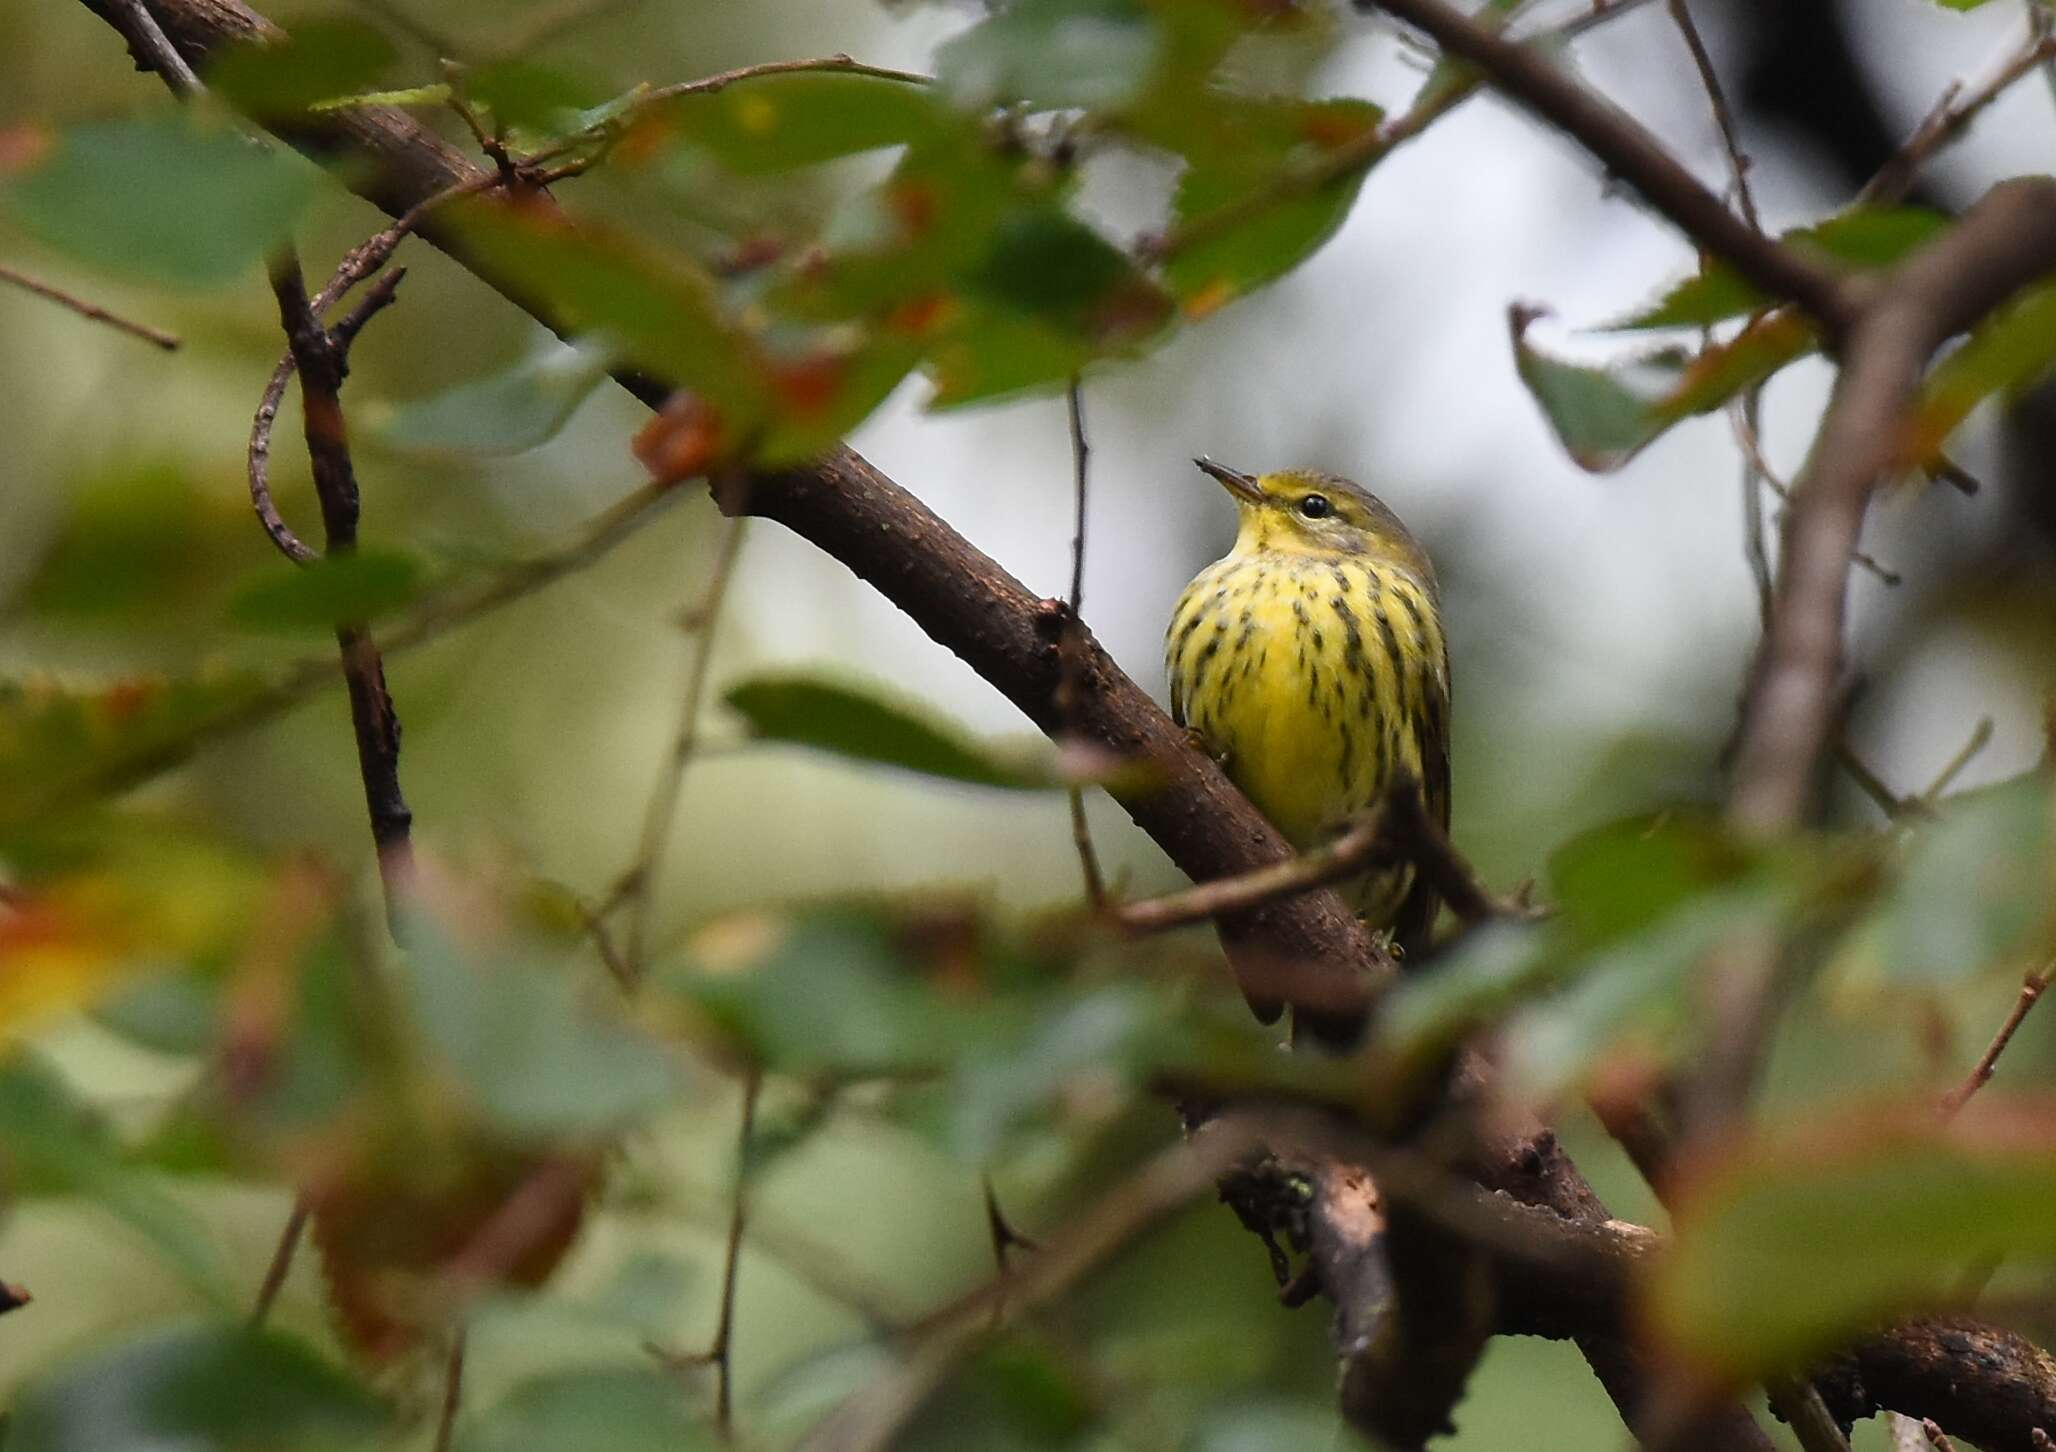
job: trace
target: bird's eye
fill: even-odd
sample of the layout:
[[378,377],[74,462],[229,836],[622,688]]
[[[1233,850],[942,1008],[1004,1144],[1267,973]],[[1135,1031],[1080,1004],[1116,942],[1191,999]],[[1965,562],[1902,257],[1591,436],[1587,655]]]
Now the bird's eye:
[[1310,519],[1322,519],[1331,513],[1331,504],[1327,497],[1317,493],[1307,495],[1299,501],[1298,508],[1303,517]]

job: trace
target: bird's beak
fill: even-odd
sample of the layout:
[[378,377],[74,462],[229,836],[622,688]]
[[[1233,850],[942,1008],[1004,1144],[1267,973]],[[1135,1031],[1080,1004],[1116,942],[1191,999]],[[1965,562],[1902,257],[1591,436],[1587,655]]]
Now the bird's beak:
[[1218,481],[1240,500],[1249,503],[1260,503],[1264,496],[1254,477],[1216,463],[1204,456],[1192,460],[1201,471]]

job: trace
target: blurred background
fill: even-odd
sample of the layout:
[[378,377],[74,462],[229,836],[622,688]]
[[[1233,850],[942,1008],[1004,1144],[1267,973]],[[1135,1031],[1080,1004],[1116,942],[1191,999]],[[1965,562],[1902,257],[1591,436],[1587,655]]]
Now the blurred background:
[[[1713,798],[1758,622],[1743,552],[1738,456],[1723,416],[1687,422],[1610,478],[1570,463],[1514,375],[1505,311],[1517,299],[1553,309],[1536,340],[1579,357],[1620,351],[1580,331],[1625,313],[1695,266],[1690,247],[1620,194],[1570,145],[1489,96],[1474,100],[1374,170],[1346,227],[1308,264],[1140,361],[1090,373],[1083,392],[1093,457],[1084,614],[1117,661],[1162,698],[1161,630],[1181,585],[1231,541],[1232,508],[1188,461],[1336,470],[1379,492],[1426,542],[1441,574],[1456,672],[1455,838],[1495,884],[1541,873],[1549,847],[1583,826],[1666,802]],[[291,658],[298,648],[222,626],[222,593],[273,563],[243,501],[242,446],[280,336],[261,277],[203,295],[147,289],[77,268],[0,222],[0,259],[185,337],[169,356],[0,286],[0,673],[64,682]],[[675,734],[689,647],[676,618],[704,587],[719,517],[696,496],[601,564],[389,667],[406,732],[402,771],[424,850],[457,859],[510,859],[596,899],[631,858],[658,763]],[[1919,791],[1988,715],[1995,731],[1962,783],[2011,776],[2040,757],[2056,630],[2056,397],[1975,419],[1953,450],[1984,490],[1895,489],[1875,509],[1865,547],[1900,583],[1853,577],[1854,751],[1898,792]],[[1024,911],[1075,898],[1078,876],[1062,797],[955,789],[787,750],[748,748],[717,706],[685,789],[657,919],[666,938],[765,897],[943,883]],[[508,459],[418,454],[378,444],[378,415],[548,346],[539,328],[417,241],[401,305],[372,325],[351,360],[366,536],[486,560],[541,548],[638,481],[627,443],[644,411],[605,388],[546,446]],[[1945,88],[2018,44],[2021,4],[1952,13],[1924,0],[1742,0],[1696,7],[1735,103],[1767,227],[1799,226],[1841,206]],[[1061,595],[1069,578],[1070,453],[1060,397],[931,415],[915,378],[853,436],[854,446],[1040,594]],[[823,665],[888,683],[986,734],[1024,729],[1007,703],[829,558],[759,521],[717,638],[713,685],[777,665]],[[831,51],[917,70],[977,9],[850,0],[649,1],[605,7],[537,52],[612,89]],[[871,1127],[817,1140],[764,1189],[765,1214],[833,1239],[848,1265],[879,1269],[909,1310],[983,1274],[988,1254],[976,1181],[918,1144]],[[363,808],[339,693],[214,747],[148,794],[266,848],[303,847],[367,868]],[[123,1318],[162,1310],[181,1294],[160,1272],[54,1206],[18,1211],[0,1242],[0,1272],[34,1283],[37,1307],[0,1323],[0,1380]],[[1319,1403],[1328,1381],[1318,1313],[1275,1310],[1261,1256],[1225,1214],[1205,1209],[1148,1252],[1187,1295],[1165,1309],[1166,1337],[1214,1316],[1241,1327],[1249,1357]],[[67,0],[24,0],[0,10],[0,138],[12,125],[169,105],[95,16]],[[582,1248],[574,1273],[604,1284],[628,1247],[659,1247],[689,1271],[678,1340],[705,1323],[733,1109],[710,1103],[667,1131],[652,1209],[621,1205]],[[1651,4],[1574,45],[1574,65],[1717,187],[1726,170],[1703,94],[1664,7]],[[1553,1344],[1501,1343],[1465,1413],[1459,1446],[1584,1447],[1619,1427],[1573,1351]],[[745,1397],[773,1394],[781,1367],[854,1328],[806,1279],[769,1257],[747,1261],[740,1336]],[[2018,86],[1927,175],[1920,200],[1956,208],[2001,176],[2056,166],[2056,102],[2035,82]],[[1345,16],[1338,43],[1297,80],[1309,95],[1360,95],[1397,109],[1425,75],[1421,55],[1386,23]],[[1123,236],[1154,224],[1170,174],[1114,154],[1093,162],[1085,205]],[[1831,375],[1814,364],[1784,374],[1766,396],[1766,447],[1781,473],[1797,472]],[[191,611],[139,623],[111,596],[76,601],[48,581],[95,538],[85,570],[155,573]],[[512,33],[539,4],[278,4],[273,19],[406,9],[450,36]],[[1176,869],[1104,798],[1089,813],[1108,872],[1135,894],[1177,886]],[[160,1093],[167,1067],[80,1028],[62,1042],[119,1099]],[[243,1260],[265,1255],[283,1207],[277,1197],[222,1191],[209,1222]],[[313,270],[381,225],[371,209],[330,187],[300,242]],[[1573,1139],[1623,1214],[1657,1212],[1577,1125]],[[289,518],[314,523],[304,460],[281,446],[273,480]],[[286,1305],[295,1325],[320,1325],[317,1291],[304,1266]],[[824,168],[815,216],[875,169]],[[1907,1041],[1863,1048],[1881,1075],[1918,1050]],[[1002,1185],[1035,1230],[1037,1180]],[[1875,819],[1875,808],[1838,781],[1844,819]],[[794,205],[765,191],[722,198],[730,209]],[[2015,1054],[2049,1056],[2050,1020]]]

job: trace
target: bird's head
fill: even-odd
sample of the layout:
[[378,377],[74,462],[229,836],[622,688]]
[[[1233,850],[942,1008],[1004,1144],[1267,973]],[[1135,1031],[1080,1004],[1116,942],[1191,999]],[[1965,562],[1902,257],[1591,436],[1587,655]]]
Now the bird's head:
[[1288,470],[1252,476],[1200,457],[1194,461],[1199,469],[1222,484],[1234,497],[1242,520],[1234,551],[1239,554],[1265,550],[1339,559],[1362,557],[1400,565],[1432,590],[1435,576],[1425,552],[1392,510],[1370,492],[1337,475],[1307,470]]

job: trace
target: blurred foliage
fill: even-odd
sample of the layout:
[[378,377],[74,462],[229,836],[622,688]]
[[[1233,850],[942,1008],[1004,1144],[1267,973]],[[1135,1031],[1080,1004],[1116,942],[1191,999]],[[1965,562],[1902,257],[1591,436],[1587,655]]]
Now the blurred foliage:
[[[1798,1021],[1844,1026],[1872,1075],[1814,1072],[1779,1121],[1679,1181],[1675,1236],[1643,1297],[1656,1344],[1736,1380],[1784,1371],[1882,1315],[1956,1303],[1980,1263],[2048,1273],[2056,1105],[1990,1090],[1955,1124],[1933,1107],[1955,1060],[1875,1083],[1908,1001],[1956,1036],[1983,1031],[1986,1000],[2056,954],[2056,826],[2045,772],[1912,811],[1879,829],[1745,843],[1691,802],[1568,834],[1548,862],[1545,915],[1468,930],[1399,987],[1355,1055],[1287,1055],[1244,1013],[1209,942],[1136,943],[1082,910],[1024,912],[963,892],[803,895],[781,879],[628,963],[613,936],[647,861],[588,899],[462,820],[423,850],[419,899],[389,927],[294,822],[303,789],[233,740],[210,769],[253,777],[264,825],[218,810],[167,768],[314,693],[333,673],[319,636],[346,621],[414,632],[549,573],[515,563],[472,584],[428,526],[310,568],[249,569],[250,523],[219,462],[129,462],[78,477],[0,611],[51,667],[0,686],[0,1161],[13,1206],[118,1225],[176,1288],[24,1373],[8,1447],[349,1447],[424,1440],[449,1339],[466,1330],[474,1361],[456,1448],[721,1446],[705,1349],[732,1270],[749,1280],[735,1353],[748,1445],[795,1446],[833,1409],[936,1351],[929,1316],[990,1276],[980,1176],[1043,1238],[1088,1215],[1176,1132],[1166,1098],[1290,1097],[1385,1126],[1482,1033],[1499,1046],[1498,1107],[1546,1111],[1637,1097],[1704,1047],[1706,963],[1739,943],[1780,942]],[[610,368],[646,368],[683,386],[635,445],[659,483],[817,454],[919,372],[936,410],[1049,391],[1109,360],[1141,358],[1306,262],[1345,222],[1393,120],[1369,101],[1264,91],[1255,51],[1317,67],[1342,31],[1322,7],[1288,0],[1020,0],[966,18],[921,78],[832,58],[683,86],[502,53],[443,68],[361,20],[300,24],[292,41],[218,54],[208,104],[89,119],[36,118],[0,134],[0,218],[71,263],[173,289],[243,288],[335,190],[310,164],[251,143],[226,111],[277,124],[379,104],[484,137],[568,208],[476,194],[444,212],[471,259],[581,336],[496,360],[465,356],[416,397],[350,401],[363,461],[406,460],[420,483],[558,444]],[[898,1445],[1010,1448],[1341,1446],[1321,1326],[1280,1309],[1262,1256],[1216,1207],[1200,1208],[958,1351]],[[1530,310],[1513,314],[1512,363],[1573,459],[1606,470],[1818,350],[1812,329],[1713,261],[1605,331],[1704,330],[1699,344],[1588,364],[1533,345]],[[751,739],[942,782],[1015,813],[1026,791],[1092,782],[1147,789],[1116,763],[986,740],[917,702],[835,675],[779,668],[722,687]],[[1923,463],[1984,399],[2013,397],[2056,365],[2056,290],[2039,289],[1979,326],[1931,377],[1906,462]],[[305,1207],[321,1284],[267,1331],[240,1319],[263,1266],[216,1234],[223,1196]],[[1851,272],[1889,265],[1952,225],[1935,211],[1846,211],[1787,238]],[[1087,164],[1113,153],[1175,174],[1144,236],[1121,236],[1084,198]],[[151,1066],[154,1090],[128,1097],[62,1052],[69,1034]],[[1439,64],[1406,116],[1430,116],[1467,74]],[[776,1190],[802,1176],[827,1205],[781,1219]],[[741,1262],[723,1263],[731,1196],[748,1196]],[[59,1267],[0,1265],[43,1291]],[[487,481],[525,509],[514,466]],[[524,668],[524,693],[574,694]]]

